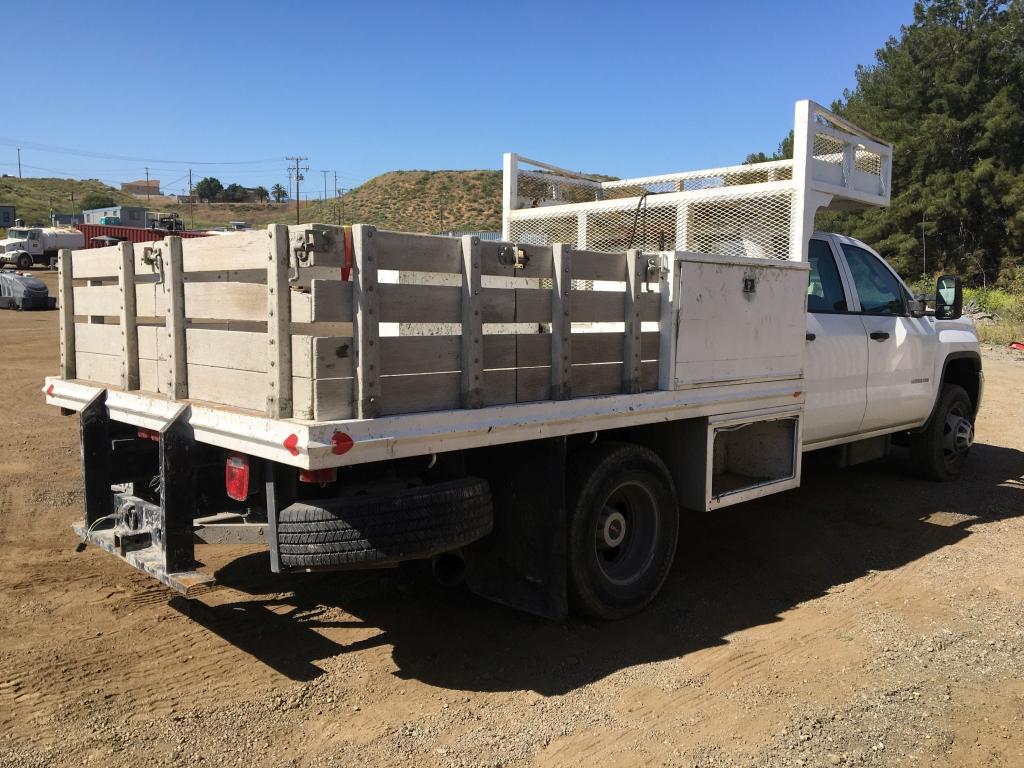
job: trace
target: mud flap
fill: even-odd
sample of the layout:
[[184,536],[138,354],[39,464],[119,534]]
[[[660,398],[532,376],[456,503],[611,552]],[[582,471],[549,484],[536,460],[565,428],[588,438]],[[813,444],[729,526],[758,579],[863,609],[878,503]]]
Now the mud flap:
[[193,453],[195,444],[187,405],[160,432],[159,445],[160,505],[154,505],[127,494],[111,492],[115,473],[109,416],[105,403],[105,391],[100,391],[81,412],[81,449],[85,498],[85,518],[72,526],[83,542],[92,543],[187,596],[194,588],[213,583],[213,577],[195,570],[193,530],[193,516],[196,508]]
[[475,450],[467,455],[467,473],[489,480],[494,507],[494,530],[490,535],[464,548],[467,587],[475,594],[548,619],[561,620],[567,616],[567,519],[565,495],[566,440],[558,437]]

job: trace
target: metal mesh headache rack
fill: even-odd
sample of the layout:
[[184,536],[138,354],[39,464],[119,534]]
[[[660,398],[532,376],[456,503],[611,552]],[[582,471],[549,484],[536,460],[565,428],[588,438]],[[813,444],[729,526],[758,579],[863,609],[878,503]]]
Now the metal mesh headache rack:
[[504,158],[503,239],[531,244],[565,243],[575,248],[612,252],[634,248],[646,251],[687,251],[733,256],[802,260],[816,209],[854,204],[887,205],[889,198],[888,181],[892,150],[816,104],[805,101],[797,104],[793,159],[628,179],[605,180],[509,153]]

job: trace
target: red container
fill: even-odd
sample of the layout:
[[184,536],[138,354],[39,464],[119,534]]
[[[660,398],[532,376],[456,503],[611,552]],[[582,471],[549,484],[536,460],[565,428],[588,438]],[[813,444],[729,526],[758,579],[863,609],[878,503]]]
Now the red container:
[[116,238],[134,243],[142,243],[159,241],[169,235],[179,236],[183,238],[204,237],[208,234],[202,231],[170,231],[162,229],[156,229],[120,226],[116,225],[77,224],[76,228],[84,234],[86,248],[104,247],[113,244],[108,242],[94,242],[93,238],[104,236]]

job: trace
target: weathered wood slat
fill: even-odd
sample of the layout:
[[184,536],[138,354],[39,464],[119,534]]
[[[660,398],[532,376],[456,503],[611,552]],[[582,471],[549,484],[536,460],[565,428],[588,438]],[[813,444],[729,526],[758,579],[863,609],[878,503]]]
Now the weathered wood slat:
[[186,316],[190,318],[205,319],[262,321],[267,320],[267,288],[260,284],[236,283],[189,283],[184,285],[184,299]]
[[156,360],[160,357],[158,348],[159,338],[163,331],[163,326],[145,325],[140,325],[137,330],[137,334],[139,343],[139,354],[140,360]]
[[[615,291],[572,291],[572,322],[622,322],[625,311],[625,292]],[[660,309],[659,294],[643,292],[639,300],[641,321],[655,321],[659,319]]]
[[552,269],[552,246],[521,244],[512,244],[501,242],[488,241],[481,243],[482,274],[521,278],[550,278]]
[[[348,323],[353,321],[353,290],[354,282],[343,282],[339,280],[313,280],[311,284],[311,292],[308,299],[301,299],[307,294],[297,294],[293,291],[293,322],[335,323],[339,322]],[[309,305],[308,314],[303,308],[295,306],[307,301]],[[308,316],[308,320],[300,319]]]
[[74,287],[72,292],[74,310],[77,315],[84,316],[115,317],[119,316],[121,307],[119,287],[115,284],[109,285],[85,286]]
[[121,387],[126,390],[139,390],[140,382],[137,325],[137,318],[133,246],[131,242],[123,242],[118,245],[120,261],[118,265],[118,285],[120,304],[119,340],[123,365]]
[[190,399],[204,401],[257,411],[264,413],[267,393],[267,381],[265,375],[250,371],[189,363],[187,367],[188,395]]
[[380,358],[379,331],[381,299],[377,278],[376,243],[374,239],[375,228],[364,225],[356,225],[353,229],[354,258],[352,276],[353,326],[353,347],[356,384],[356,413],[359,418],[371,418],[381,413],[382,389],[380,379]]
[[388,270],[460,273],[462,261],[462,247],[459,239],[447,237],[386,231],[381,229],[377,233],[378,269]]
[[324,420],[346,419],[354,417],[353,402],[355,379],[351,377],[314,379],[294,377],[292,381],[294,418]]
[[266,266],[266,244],[267,234],[265,230],[254,230],[246,232],[238,232],[223,236],[214,236],[202,238],[190,238],[183,257],[183,272],[213,272],[233,270],[258,269],[263,270]]
[[238,369],[253,372],[266,373],[268,369],[267,343],[266,334],[254,332],[187,328],[185,332],[188,362],[207,366]]
[[121,253],[120,244],[113,246],[75,251],[73,257],[74,265],[73,269],[75,278],[80,279],[112,278],[117,276],[121,261]]
[[572,397],[572,350],[571,283],[574,255],[571,249],[560,243],[554,245],[552,251],[552,269],[551,312],[550,356],[551,396],[558,400],[568,399]]
[[175,399],[187,398],[189,392],[188,381],[187,346],[185,333],[186,301],[182,276],[182,242],[180,237],[168,237],[161,246],[164,265],[164,282],[166,307],[164,329],[166,344],[161,358],[166,361],[166,377],[160,389]]
[[63,249],[59,252],[58,263],[58,300],[60,335],[60,366],[62,379],[76,379],[76,325],[74,321],[73,257],[71,250]]
[[287,226],[278,224],[268,227],[269,243],[265,245],[267,257],[266,282],[266,300],[267,330],[264,355],[267,367],[268,386],[266,412],[270,418],[289,418],[292,414],[292,367],[291,360],[292,346],[289,338],[291,301],[288,283],[289,255],[289,234]]
[[295,377],[316,378],[347,378],[353,375],[352,337],[292,335],[292,372]]
[[113,324],[74,323],[74,328],[76,339],[75,350],[85,352],[108,355],[113,354],[120,346],[120,326]]
[[615,282],[624,282],[626,274],[625,254],[620,252],[614,253],[574,250],[572,279],[593,280]]
[[641,335],[642,331],[641,312],[641,303],[644,278],[646,270],[642,254],[636,248],[626,252],[626,290],[624,294],[624,346],[622,392],[633,394],[641,391]]
[[92,381],[118,387],[121,383],[122,361],[119,354],[101,354],[89,352],[77,351],[75,354],[76,378],[83,380]]
[[466,236],[462,238],[462,260],[463,282],[461,289],[461,403],[464,408],[479,408],[483,402],[483,330],[482,325],[481,270],[480,241],[478,237]]

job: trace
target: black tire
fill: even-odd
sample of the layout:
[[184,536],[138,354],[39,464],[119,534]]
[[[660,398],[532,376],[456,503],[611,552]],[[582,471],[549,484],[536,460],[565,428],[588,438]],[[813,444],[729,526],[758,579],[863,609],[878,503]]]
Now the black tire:
[[295,503],[282,510],[278,517],[278,547],[281,563],[287,567],[316,568],[395,563],[406,560],[425,558],[469,544],[490,532],[493,526],[493,510],[489,487],[486,481],[475,478],[462,479],[383,494],[365,495]]
[[625,617],[642,609],[654,599],[667,577],[675,554],[679,527],[679,510],[672,478],[662,461],[649,449],[634,444],[606,443],[590,448],[571,458],[567,503],[569,518],[568,550],[570,603],[575,612],[606,620]]
[[24,270],[32,268],[34,263],[32,257],[27,254],[23,254],[18,257],[17,264],[18,269]]
[[958,385],[946,384],[942,388],[933,416],[925,430],[911,436],[911,455],[914,468],[926,478],[938,481],[949,481],[959,477],[973,441],[974,410],[972,401],[964,389]]

